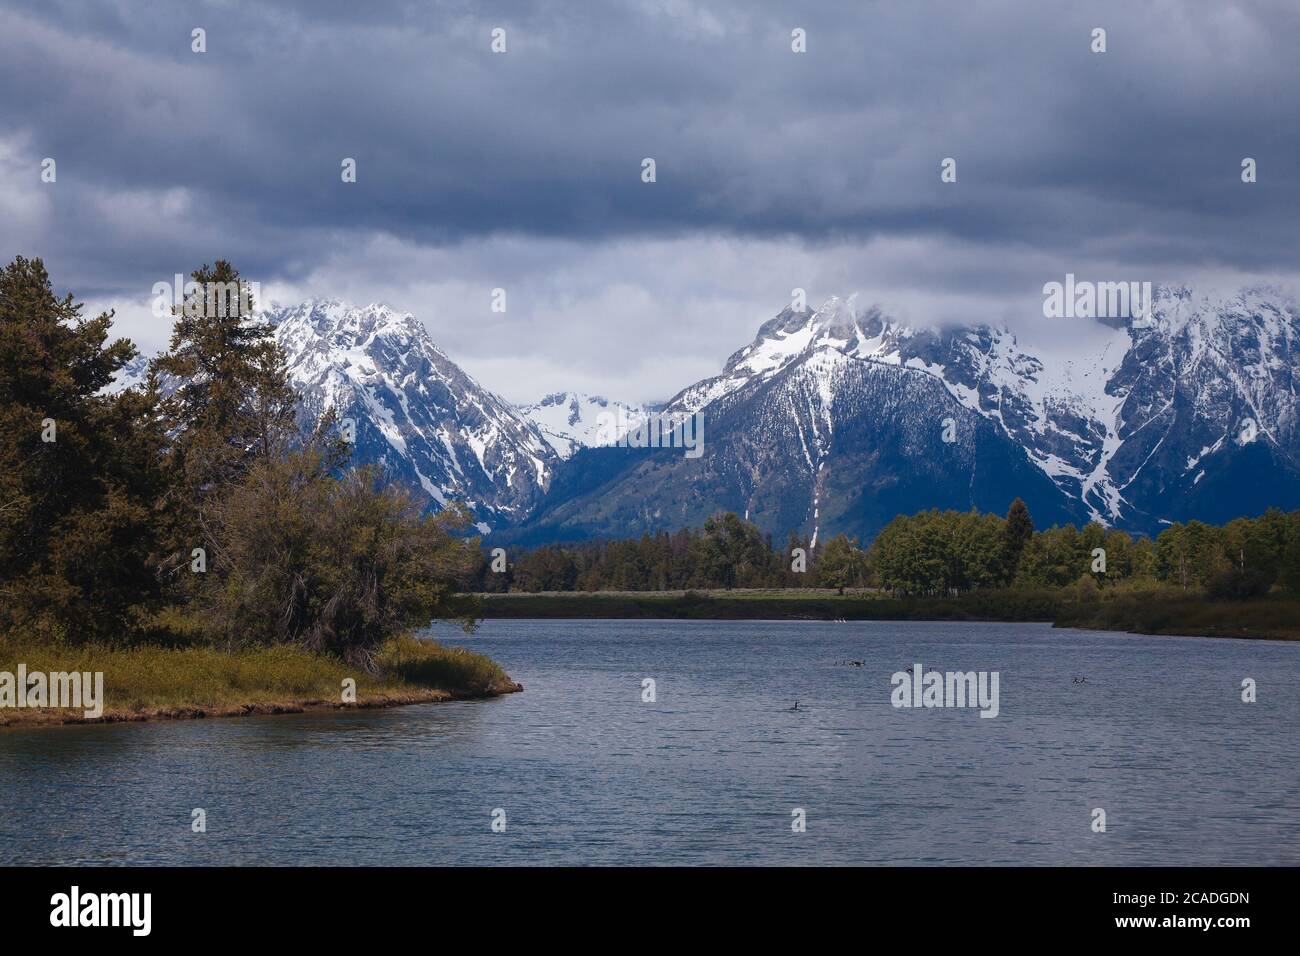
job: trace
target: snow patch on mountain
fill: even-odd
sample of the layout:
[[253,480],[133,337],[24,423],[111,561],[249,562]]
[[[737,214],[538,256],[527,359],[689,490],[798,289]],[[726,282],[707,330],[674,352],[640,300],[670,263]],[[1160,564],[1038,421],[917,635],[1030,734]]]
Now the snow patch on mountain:
[[519,408],[519,412],[534,424],[559,457],[567,459],[581,448],[612,443],[644,422],[657,406],[613,401],[600,396],[574,392],[561,392],[548,395],[539,401]]
[[118,370],[110,384],[100,391],[104,394],[114,394],[129,388],[143,388],[147,385],[148,375],[149,358],[143,355],[137,355]]

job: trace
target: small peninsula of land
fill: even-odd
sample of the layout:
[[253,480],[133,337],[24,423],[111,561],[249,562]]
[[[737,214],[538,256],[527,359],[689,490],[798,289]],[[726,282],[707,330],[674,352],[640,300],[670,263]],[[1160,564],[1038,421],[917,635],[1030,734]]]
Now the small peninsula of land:
[[[87,716],[85,707],[0,706],[0,727],[225,717],[384,707],[430,702],[494,697],[523,690],[495,662],[478,653],[407,637],[388,640],[376,657],[373,673],[350,667],[334,658],[287,646],[224,650],[207,647],[180,648],[0,643],[0,674],[56,674],[104,675],[96,716]],[[354,681],[354,693],[346,693],[348,680]]]

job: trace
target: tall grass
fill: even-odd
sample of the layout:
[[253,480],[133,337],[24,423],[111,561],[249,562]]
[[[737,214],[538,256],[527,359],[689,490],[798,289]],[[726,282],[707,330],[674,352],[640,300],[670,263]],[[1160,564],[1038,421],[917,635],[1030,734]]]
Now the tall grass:
[[[431,690],[457,695],[489,693],[509,681],[503,670],[486,656],[404,636],[388,641],[381,649],[375,674],[349,667],[337,659],[289,646],[243,649],[230,652],[209,647],[169,648],[150,646],[131,648],[18,641],[12,637],[0,644],[0,671],[16,672],[19,662],[25,663],[28,672],[75,671],[104,672],[105,709],[115,712],[224,708],[319,701],[340,702],[345,678],[356,680],[357,698],[400,697]],[[0,722],[14,714],[0,710]]]
[[463,648],[445,647],[435,643],[406,636],[388,640],[377,656],[379,673],[391,680],[419,687],[454,688],[473,693],[484,693],[501,683],[509,681],[508,676],[498,664],[486,656]]

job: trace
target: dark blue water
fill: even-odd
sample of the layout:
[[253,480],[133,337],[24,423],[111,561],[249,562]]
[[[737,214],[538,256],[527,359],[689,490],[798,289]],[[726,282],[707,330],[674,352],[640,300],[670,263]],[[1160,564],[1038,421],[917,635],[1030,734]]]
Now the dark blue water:
[[[0,731],[0,863],[475,864],[838,864],[845,863],[1300,864],[1300,646],[1269,642],[1145,637],[1020,625],[944,623],[522,622],[488,622],[472,637],[439,635],[493,655],[527,690],[502,699],[348,713]],[[889,676],[915,661],[927,669],[999,671],[1000,716],[987,720],[972,709],[894,709]],[[191,809],[206,808],[208,833],[191,833]],[[1258,681],[1258,703],[1241,702],[1242,678]],[[657,702],[642,703],[642,679],[656,679]],[[1094,807],[1106,810],[1106,833],[1090,830]],[[807,832],[790,830],[794,808],[806,811]],[[493,809],[505,810],[506,832],[491,831]]]

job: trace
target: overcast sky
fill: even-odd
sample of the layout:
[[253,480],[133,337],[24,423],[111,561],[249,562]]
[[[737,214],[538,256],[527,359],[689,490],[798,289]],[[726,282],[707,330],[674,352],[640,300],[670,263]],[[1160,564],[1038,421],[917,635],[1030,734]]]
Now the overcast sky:
[[[316,295],[385,303],[417,313],[441,347],[488,387],[518,402],[568,387],[633,400],[663,398],[712,373],[802,286],[814,306],[831,293],[879,303],[913,322],[989,321],[1068,347],[1076,330],[1042,318],[1042,285],[1070,273],[1094,280],[1293,285],[1300,267],[1300,5],[1293,0],[1242,2],[955,2],[603,0],[392,3],[318,0],[297,3],[8,0],[0,11],[0,255],[43,256],[56,284],[96,308],[115,304],[122,329],[150,352],[166,342],[167,323],[148,314],[152,284],[225,257],[281,304]],[[1257,160],[1258,183],[1241,183],[1242,158]],[[507,289],[507,313],[490,311],[492,288]],[[957,183],[939,181],[944,157],[957,159]],[[357,159],[357,183],[341,182],[342,158]],[[43,158],[57,160],[57,183],[40,182]],[[641,182],[642,158],[656,159],[657,183]],[[206,29],[207,53],[191,52],[193,28]],[[806,30],[807,53],[791,52],[792,29]],[[492,29],[505,29],[507,53],[492,53]],[[1090,51],[1095,27],[1106,29],[1106,53]]]

